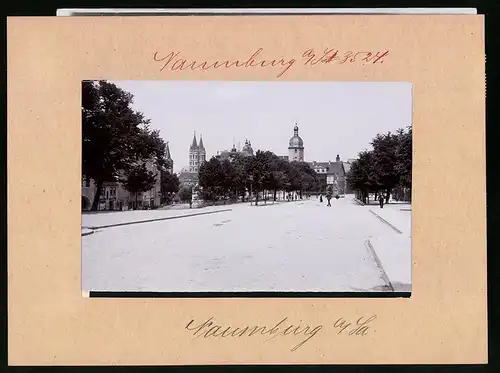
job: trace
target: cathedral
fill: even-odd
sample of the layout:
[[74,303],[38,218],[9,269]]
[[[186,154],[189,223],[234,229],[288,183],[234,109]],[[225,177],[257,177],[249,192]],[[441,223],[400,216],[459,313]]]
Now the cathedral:
[[189,172],[197,173],[200,167],[206,160],[206,153],[201,135],[200,136],[200,140],[198,144],[196,138],[196,133],[194,133],[193,140],[189,150]]
[[202,135],[197,143],[196,133],[194,133],[192,142],[189,148],[189,164],[188,168],[182,169],[178,176],[181,184],[191,185],[195,185],[198,180],[198,172],[201,166],[206,160],[206,151],[203,142]]

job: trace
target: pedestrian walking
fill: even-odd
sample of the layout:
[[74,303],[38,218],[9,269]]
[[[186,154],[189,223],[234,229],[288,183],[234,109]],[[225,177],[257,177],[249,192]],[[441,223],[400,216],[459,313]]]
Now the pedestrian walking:
[[379,198],[379,204],[381,209],[383,208],[384,202],[384,198],[382,194],[380,194],[378,200]]
[[327,203],[328,201],[327,206],[330,207],[331,207],[331,201],[332,195],[328,194],[327,193],[326,199],[327,197]]

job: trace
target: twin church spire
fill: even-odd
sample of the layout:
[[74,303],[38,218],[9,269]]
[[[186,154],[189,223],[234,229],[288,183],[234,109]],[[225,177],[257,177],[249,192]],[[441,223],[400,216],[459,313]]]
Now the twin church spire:
[[193,139],[189,152],[189,172],[198,172],[201,165],[203,163],[206,161],[206,153],[201,135],[200,134],[200,139],[198,144],[196,137],[196,132],[194,132]]
[[190,150],[199,149],[205,150],[202,137],[200,134],[200,138],[199,143],[197,142],[196,137],[196,131],[194,131],[193,139],[192,143],[190,147]]

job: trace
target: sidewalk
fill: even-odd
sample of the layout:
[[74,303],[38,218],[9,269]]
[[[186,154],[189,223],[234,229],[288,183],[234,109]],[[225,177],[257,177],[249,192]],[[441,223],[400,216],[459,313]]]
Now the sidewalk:
[[383,209],[372,206],[366,206],[372,214],[390,226],[395,233],[377,238],[372,238],[369,242],[373,250],[380,261],[381,265],[386,273],[391,285],[396,292],[411,292],[411,223],[411,205],[399,203],[384,205]]
[[212,206],[201,208],[184,209],[154,210],[143,210],[121,211],[82,215],[82,235],[84,235],[83,229],[93,229],[130,224],[167,219],[171,219],[190,216],[202,215],[232,210],[226,206],[222,205],[220,206]]
[[400,231],[405,235],[411,236],[411,204],[393,203],[385,204],[383,208],[381,208],[378,206],[367,206],[373,213],[377,215],[388,223],[396,228]]

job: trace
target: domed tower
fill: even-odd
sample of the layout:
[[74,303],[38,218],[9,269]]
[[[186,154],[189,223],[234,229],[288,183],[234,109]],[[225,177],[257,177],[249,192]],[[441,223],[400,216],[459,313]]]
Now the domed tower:
[[289,149],[289,160],[290,162],[295,161],[300,161],[300,162],[304,161],[304,150],[303,141],[301,137],[299,136],[297,122],[294,127],[294,134],[291,138],[290,137],[288,151]]
[[231,151],[229,152],[229,156],[230,160],[234,160],[237,156],[239,152],[238,151],[233,141],[233,145]]
[[251,144],[249,140],[246,140],[242,152],[245,154],[249,156],[253,156],[254,155],[253,150],[251,146]]

